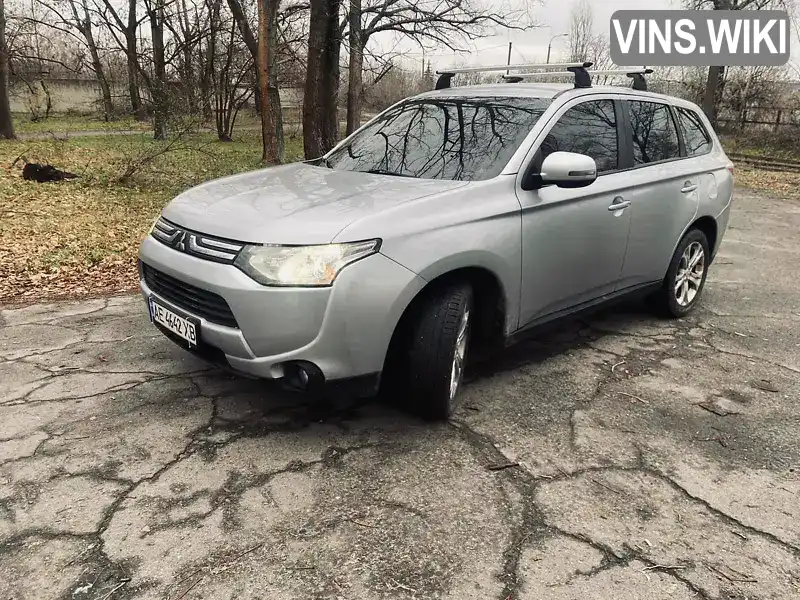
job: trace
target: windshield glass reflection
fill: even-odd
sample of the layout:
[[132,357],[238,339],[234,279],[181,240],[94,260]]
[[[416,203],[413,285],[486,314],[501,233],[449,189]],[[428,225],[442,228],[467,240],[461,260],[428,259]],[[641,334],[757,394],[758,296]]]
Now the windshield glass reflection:
[[328,155],[326,165],[335,169],[430,179],[461,180],[471,181],[491,178],[498,175],[550,103],[551,99],[525,98],[471,97],[467,98],[430,98],[408,101],[389,110],[371,124],[351,137],[345,145]]

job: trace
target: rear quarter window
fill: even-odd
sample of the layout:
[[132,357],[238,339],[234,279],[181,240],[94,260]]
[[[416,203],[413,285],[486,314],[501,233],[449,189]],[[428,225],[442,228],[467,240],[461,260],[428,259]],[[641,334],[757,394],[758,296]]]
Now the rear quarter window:
[[687,156],[696,156],[705,154],[711,151],[713,144],[710,136],[703,123],[701,118],[695,111],[681,107],[675,107],[684,141]]

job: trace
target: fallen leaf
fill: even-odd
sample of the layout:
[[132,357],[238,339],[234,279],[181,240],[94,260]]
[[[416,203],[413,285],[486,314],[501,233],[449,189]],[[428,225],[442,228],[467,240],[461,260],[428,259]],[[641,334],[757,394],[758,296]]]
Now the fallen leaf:
[[738,404],[724,397],[717,396],[708,401],[702,402],[696,405],[719,416],[724,416],[733,415],[741,413],[741,409]]
[[752,383],[753,387],[764,391],[776,393],[781,390],[770,381],[765,379],[761,379],[759,380],[754,380]]

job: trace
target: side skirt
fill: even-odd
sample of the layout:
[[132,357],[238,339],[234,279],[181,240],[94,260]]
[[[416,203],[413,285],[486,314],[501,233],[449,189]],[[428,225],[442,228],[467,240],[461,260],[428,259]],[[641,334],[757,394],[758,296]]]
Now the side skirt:
[[629,287],[584,303],[534,319],[510,335],[506,337],[506,347],[511,345],[554,326],[565,318],[587,315],[625,300],[638,297],[644,297],[660,288],[663,281],[658,281]]

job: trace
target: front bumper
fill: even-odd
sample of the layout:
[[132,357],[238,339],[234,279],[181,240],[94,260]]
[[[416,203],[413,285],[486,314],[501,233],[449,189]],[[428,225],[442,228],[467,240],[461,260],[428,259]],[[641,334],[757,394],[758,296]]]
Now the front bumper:
[[140,276],[140,287],[146,301],[152,295],[164,304],[196,317],[200,321],[201,343],[219,350],[230,367],[241,372],[263,378],[283,378],[287,373],[287,367],[296,361],[308,361],[320,369],[326,381],[356,377],[380,372],[395,327],[405,309],[426,282],[418,275],[381,254],[376,254],[345,267],[330,288],[282,288],[261,286],[234,266],[211,262],[172,249],[148,236],[141,245],[139,254],[141,262],[178,280],[219,295],[227,302],[239,327],[224,326],[204,319],[186,308],[159,295]]

